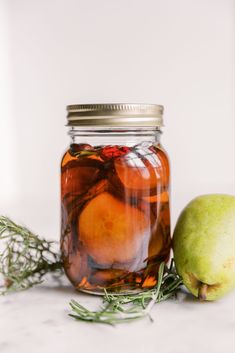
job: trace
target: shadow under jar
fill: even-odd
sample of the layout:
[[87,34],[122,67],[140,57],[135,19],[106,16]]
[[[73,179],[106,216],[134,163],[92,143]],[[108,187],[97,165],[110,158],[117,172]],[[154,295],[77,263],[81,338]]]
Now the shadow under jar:
[[104,289],[117,293],[131,293],[155,286],[157,282],[159,265],[163,261],[168,262],[171,244],[170,229],[169,193],[169,163],[167,155],[160,143],[163,107],[159,105],[145,104],[95,104],[93,105],[72,105],[67,107],[69,132],[71,143],[69,148],[62,158],[61,169],[61,249],[64,268],[68,278],[77,289],[96,294],[102,294]]

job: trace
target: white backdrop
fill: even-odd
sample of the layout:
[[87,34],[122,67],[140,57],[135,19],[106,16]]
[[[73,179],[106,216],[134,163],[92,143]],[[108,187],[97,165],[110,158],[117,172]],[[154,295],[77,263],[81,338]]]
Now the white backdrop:
[[0,184],[0,212],[26,224],[39,233],[52,238],[59,238],[59,170],[60,158],[69,141],[66,135],[65,105],[73,103],[112,102],[136,102],[157,103],[165,105],[165,127],[162,141],[170,156],[172,169],[172,213],[173,225],[181,209],[190,199],[199,194],[216,192],[235,193],[235,42],[234,0],[144,0],[98,0],[1,0],[0,17],[0,102],[0,125],[1,129],[0,148],[1,165]]

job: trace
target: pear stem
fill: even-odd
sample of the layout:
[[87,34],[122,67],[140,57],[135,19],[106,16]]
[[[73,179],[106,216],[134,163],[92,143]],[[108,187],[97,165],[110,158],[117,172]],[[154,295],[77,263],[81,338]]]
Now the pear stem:
[[199,286],[198,295],[198,299],[201,301],[205,301],[207,297],[207,293],[208,285],[204,283],[201,282]]

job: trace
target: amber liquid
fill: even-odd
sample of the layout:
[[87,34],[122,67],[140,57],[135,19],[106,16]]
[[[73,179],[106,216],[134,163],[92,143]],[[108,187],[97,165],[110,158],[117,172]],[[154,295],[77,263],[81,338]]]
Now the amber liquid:
[[169,191],[169,165],[167,156],[159,144],[155,145],[145,142],[132,147],[120,146],[93,146],[81,144],[72,144],[62,159],[61,175],[62,217],[61,248],[64,267],[67,276],[77,289],[98,293],[102,293],[104,288],[110,291],[119,292],[128,292],[152,287],[157,283],[158,269],[161,262],[168,261],[171,243],[170,232]]

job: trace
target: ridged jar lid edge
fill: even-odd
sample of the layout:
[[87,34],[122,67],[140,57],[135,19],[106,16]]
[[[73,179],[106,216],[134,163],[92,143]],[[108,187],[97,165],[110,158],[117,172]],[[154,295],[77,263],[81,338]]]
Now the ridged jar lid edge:
[[67,107],[68,115],[67,113],[68,126],[126,126],[124,127],[131,126],[155,126],[153,127],[160,126],[159,127],[163,126],[163,116],[164,106],[155,104],[119,103],[110,103],[108,104],[78,104],[68,105]]

